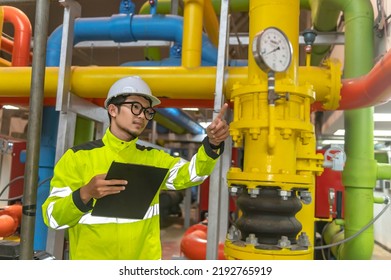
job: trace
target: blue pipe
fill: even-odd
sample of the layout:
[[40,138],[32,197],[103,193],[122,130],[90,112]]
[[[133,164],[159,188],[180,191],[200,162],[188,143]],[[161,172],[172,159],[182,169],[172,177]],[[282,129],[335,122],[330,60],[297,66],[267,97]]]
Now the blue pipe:
[[205,130],[202,126],[195,122],[187,116],[184,112],[179,109],[175,108],[157,108],[156,110],[162,115],[176,122],[177,123],[181,126],[185,128],[191,133],[195,135],[200,134],[204,134]]
[[[55,147],[57,135],[59,114],[55,111],[54,107],[49,107],[45,106],[43,109],[43,117],[40,150],[38,176],[37,200],[34,241],[33,249],[36,251],[44,251],[46,247],[47,232],[48,230],[43,220],[42,211],[42,205],[48,196],[50,188],[49,180],[46,180],[52,177],[55,160],[55,155],[56,147]],[[26,158],[26,152],[20,154],[20,158],[21,162],[25,162]]]
[[[74,39],[74,44],[84,41],[93,40],[111,40],[115,42],[130,42],[140,40],[156,40],[173,41],[177,45],[181,45],[182,41],[183,27],[183,18],[178,16],[170,15],[140,15],[118,14],[110,17],[92,18],[79,18],[75,20]],[[62,26],[59,26],[50,36],[48,40],[47,53],[47,66],[54,66],[59,64],[61,46]],[[217,61],[217,50],[209,40],[205,34],[203,34],[202,41],[202,60],[216,65]]]
[[[165,64],[169,66],[180,65],[179,55],[177,51],[182,42],[183,22],[183,18],[178,16],[166,15],[136,15],[120,14],[109,17],[93,18],[80,18],[75,20],[74,33],[74,44],[84,41],[91,40],[112,40],[116,42],[125,42],[141,40],[154,40],[175,41],[175,54],[172,58],[159,62],[146,61],[142,62],[130,62],[126,65],[153,66],[161,66]],[[49,36],[47,50],[47,66],[59,66],[61,50],[62,26],[60,26]],[[187,115],[183,114],[179,120],[174,117],[180,115],[174,110],[170,111],[166,109],[161,109],[162,113],[166,110],[165,116],[167,117],[172,114],[170,119],[181,125],[188,131],[193,134],[205,133],[203,127],[189,118]],[[215,48],[204,34],[202,51],[203,59],[203,65],[216,65],[217,53]]]

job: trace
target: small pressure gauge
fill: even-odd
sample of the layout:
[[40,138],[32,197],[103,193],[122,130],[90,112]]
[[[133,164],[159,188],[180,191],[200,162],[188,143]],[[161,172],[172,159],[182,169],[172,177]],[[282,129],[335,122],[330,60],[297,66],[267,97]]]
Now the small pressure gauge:
[[286,35],[279,29],[275,27],[270,27],[265,29],[256,35],[253,40],[252,49],[253,54],[256,62],[261,69],[266,72],[270,71],[279,72],[283,72],[287,70],[290,65],[292,58],[292,47],[290,42]]

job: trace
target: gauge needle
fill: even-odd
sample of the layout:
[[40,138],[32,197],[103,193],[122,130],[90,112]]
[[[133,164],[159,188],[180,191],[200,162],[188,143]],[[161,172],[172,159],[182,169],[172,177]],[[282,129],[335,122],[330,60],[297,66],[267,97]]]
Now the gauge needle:
[[270,54],[280,49],[279,45],[278,47],[272,50],[267,53],[263,54],[266,55]]

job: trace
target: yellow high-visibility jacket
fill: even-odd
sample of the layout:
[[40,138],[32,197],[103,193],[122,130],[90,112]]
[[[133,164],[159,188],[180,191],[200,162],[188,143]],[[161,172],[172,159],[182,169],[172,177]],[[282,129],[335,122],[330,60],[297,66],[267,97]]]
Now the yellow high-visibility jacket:
[[159,189],[168,190],[178,190],[201,184],[212,172],[218,157],[223,151],[224,145],[220,145],[219,154],[215,153],[210,146],[206,137],[198,151],[189,162],[178,157],[174,157],[162,150],[142,146],[136,143],[138,138],[129,142],[125,142],[117,138],[107,129],[103,139],[76,146],[66,151],[54,168],[54,173],[50,186],[50,195],[42,206],[44,222],[47,226],[55,230],[68,229],[69,233],[70,259],[98,259],[102,260],[119,259],[142,259],[161,259],[162,252],[160,239],[159,208],[159,190],[155,196],[143,219],[131,219],[100,217],[91,215],[95,199],[90,200],[87,205],[82,202],[80,196],[80,188],[88,183],[94,175],[107,173],[112,161],[136,164],[140,164],[170,169]]

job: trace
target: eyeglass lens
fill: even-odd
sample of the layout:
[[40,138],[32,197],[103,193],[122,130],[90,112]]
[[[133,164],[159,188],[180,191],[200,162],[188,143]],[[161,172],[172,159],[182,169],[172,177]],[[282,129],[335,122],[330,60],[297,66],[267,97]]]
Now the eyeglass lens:
[[141,114],[141,112],[144,112],[145,118],[148,120],[152,120],[154,116],[155,112],[155,110],[151,107],[144,107],[138,102],[124,102],[121,104],[130,104],[131,106],[130,108],[132,113],[137,116]]

